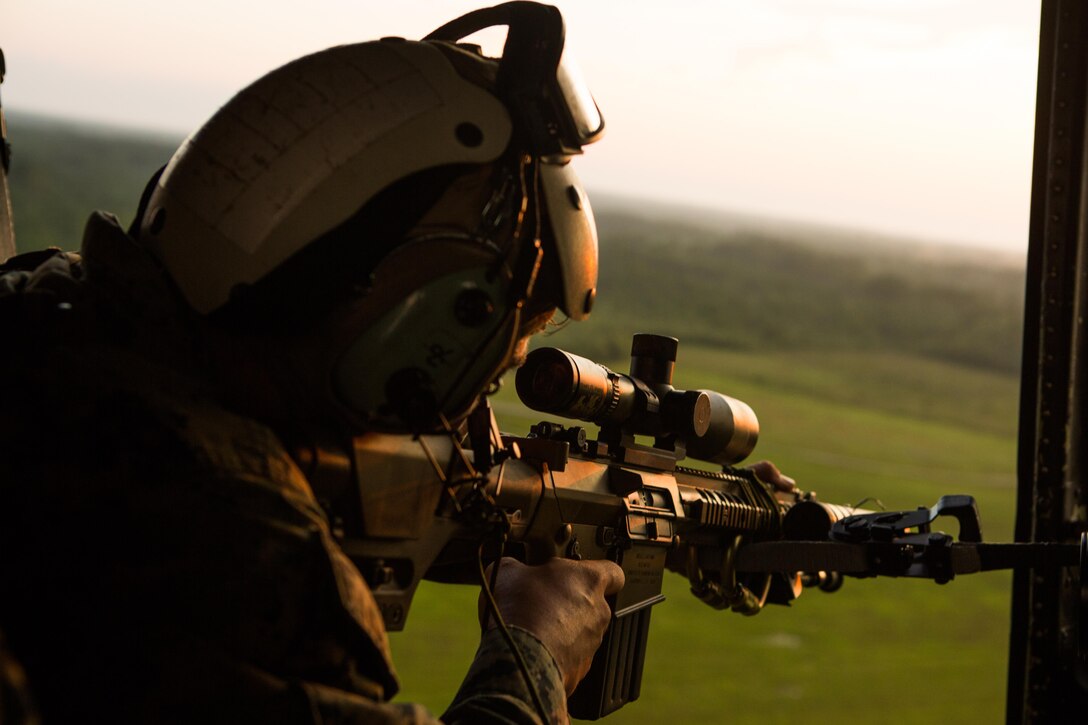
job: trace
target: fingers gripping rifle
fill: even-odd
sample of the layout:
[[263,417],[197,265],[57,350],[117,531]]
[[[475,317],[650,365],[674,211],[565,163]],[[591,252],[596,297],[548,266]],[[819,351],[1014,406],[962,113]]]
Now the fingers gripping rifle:
[[[1041,564],[1074,565],[1080,559],[1077,546],[982,544],[977,509],[969,496],[944,497],[937,507],[910,512],[874,513],[826,504],[792,486],[761,481],[752,471],[731,467],[752,453],[759,433],[755,415],[745,403],[714,392],[677,390],[671,385],[678,341],[653,335],[635,335],[630,376],[615,373],[589,360],[550,348],[533,351],[517,376],[518,394],[527,406],[547,413],[590,421],[601,428],[593,441],[584,428],[544,422],[533,427],[527,437],[502,436],[486,405],[472,415],[465,432],[417,437],[370,434],[357,439],[348,457],[315,448],[298,455],[317,493],[331,513],[344,548],[368,580],[389,630],[403,629],[413,594],[421,579],[466,583],[478,582],[480,541],[502,538],[505,552],[533,565],[554,557],[609,559],[623,567],[627,584],[612,600],[613,620],[589,672],[567,704],[572,716],[596,720],[639,696],[651,607],[663,600],[662,581],[666,568],[688,577],[694,595],[713,607],[753,616],[767,604],[789,604],[807,586],[835,592],[846,575],[920,576],[948,582],[956,573]],[[960,542],[930,530],[934,519],[949,514],[960,520]],[[722,466],[708,472],[679,465],[687,456]]]

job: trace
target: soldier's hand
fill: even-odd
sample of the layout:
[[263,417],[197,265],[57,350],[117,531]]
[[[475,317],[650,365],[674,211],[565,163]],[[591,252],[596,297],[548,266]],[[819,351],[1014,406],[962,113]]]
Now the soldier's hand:
[[774,463],[764,460],[755,463],[748,466],[762,482],[769,484],[777,491],[787,493],[796,491],[798,487],[794,479],[783,474]]
[[[576,561],[555,558],[542,565],[528,566],[506,557],[501,564],[493,593],[501,615],[507,625],[515,625],[531,633],[545,645],[557,661],[568,696],[589,670],[594,653],[601,643],[610,619],[610,609],[604,597],[618,592],[624,585],[624,575],[619,566],[609,561]],[[487,621],[486,608],[481,597],[481,626]],[[487,627],[497,626],[492,618]]]
[[[782,473],[773,462],[763,460],[747,466],[757,477],[761,481],[771,486],[776,492],[791,493],[798,491],[798,487],[794,479]],[[666,569],[688,577],[689,557],[689,546],[685,544],[677,548],[670,548],[666,555]]]

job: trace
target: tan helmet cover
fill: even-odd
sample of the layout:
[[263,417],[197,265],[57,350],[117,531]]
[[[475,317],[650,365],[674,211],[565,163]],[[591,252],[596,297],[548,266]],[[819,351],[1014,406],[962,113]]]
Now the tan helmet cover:
[[179,148],[161,176],[141,220],[140,235],[165,266],[189,304],[199,313],[208,313],[226,304],[235,285],[254,283],[319,236],[345,221],[386,186],[421,170],[451,163],[488,163],[498,158],[509,144],[512,128],[508,111],[497,97],[461,76],[440,49],[429,43],[391,39],[336,47],[297,60],[271,72],[237,94]]

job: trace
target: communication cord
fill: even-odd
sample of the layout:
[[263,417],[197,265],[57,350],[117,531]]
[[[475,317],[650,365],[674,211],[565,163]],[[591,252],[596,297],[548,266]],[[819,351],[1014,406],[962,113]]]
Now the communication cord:
[[[492,570],[492,581],[489,583],[485,570],[483,552],[484,542],[480,543],[478,550],[478,571],[482,589],[487,605],[488,617],[493,617],[518,665],[520,672],[532,698],[534,706],[542,720],[546,724],[549,720],[540,695],[523,655],[514,640],[498,609],[493,593],[493,588],[505,547],[505,536],[503,536],[498,559],[494,563]],[[483,622],[485,629],[489,621],[486,616]]]

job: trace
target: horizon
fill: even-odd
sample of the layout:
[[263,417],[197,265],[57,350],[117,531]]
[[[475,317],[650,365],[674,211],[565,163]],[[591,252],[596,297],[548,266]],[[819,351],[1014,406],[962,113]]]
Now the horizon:
[[[969,0],[831,0],[821,5],[793,0],[672,3],[666,10],[647,0],[582,4],[559,0],[567,21],[569,41],[607,121],[606,137],[574,162],[588,187],[607,193],[726,212],[809,222],[959,246],[1024,253],[1027,244],[1039,8],[1034,2]],[[8,111],[44,114],[141,133],[181,137],[196,128],[235,92],[284,61],[330,45],[386,35],[416,37],[487,0],[409,0],[393,5],[316,0],[303,8],[281,0],[232,4],[193,0],[183,13],[131,0],[112,0],[76,8],[59,0],[14,3],[0,38],[9,66],[2,94]]]
[[[782,214],[777,216],[750,210],[710,206],[694,201],[665,200],[632,192],[609,190],[586,185],[593,207],[597,211],[619,207],[623,213],[656,221],[677,223],[697,228],[724,231],[728,227],[768,232],[782,237],[793,227],[803,236],[784,240],[805,246],[820,246],[827,241],[838,247],[868,246],[874,251],[883,251],[895,245],[907,244],[915,255],[940,254],[987,265],[1023,267],[1026,262],[1025,250],[967,244],[953,239],[941,239],[887,231],[844,222],[831,222]],[[159,143],[176,147],[184,140],[184,134],[135,126],[127,126],[37,112],[6,109],[9,125],[19,126],[32,123],[53,125],[70,132],[117,139],[123,142]],[[19,153],[16,142],[14,157]],[[17,161],[12,162],[17,174]]]

